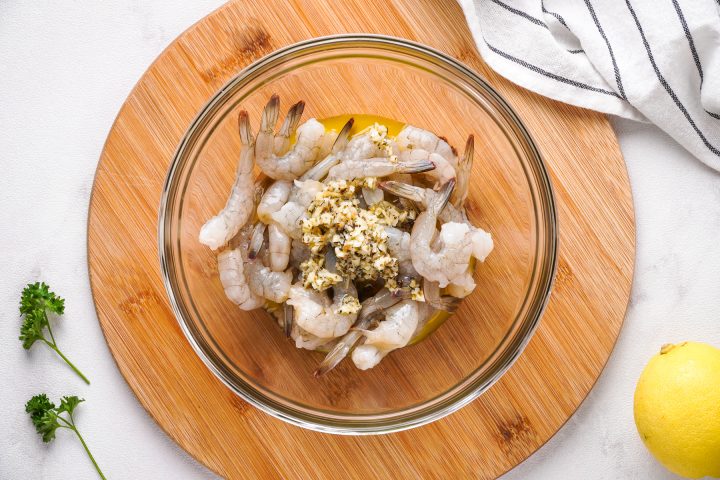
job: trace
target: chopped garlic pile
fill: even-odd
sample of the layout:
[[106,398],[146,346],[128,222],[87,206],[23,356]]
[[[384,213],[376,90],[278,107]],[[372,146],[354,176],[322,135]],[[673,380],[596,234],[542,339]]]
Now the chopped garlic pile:
[[[349,181],[345,180],[328,181],[323,191],[319,192],[308,208],[306,217],[301,221],[302,242],[310,248],[312,257],[300,266],[304,287],[325,290],[343,278],[352,280],[372,281],[378,278],[384,279],[388,288],[392,290],[397,288],[395,277],[398,273],[398,260],[389,253],[384,226],[394,226],[415,218],[415,212],[401,210],[387,201],[382,201],[372,205],[368,208],[363,208],[357,195],[362,187],[373,189],[377,187],[377,178],[366,178]],[[333,248],[337,261],[337,273],[332,273],[324,268],[324,255],[327,248]]]
[[386,126],[376,123],[373,126],[369,127],[369,135],[371,140],[379,149],[383,151],[390,161],[397,162],[398,158],[393,149],[391,140],[388,136],[388,130]]

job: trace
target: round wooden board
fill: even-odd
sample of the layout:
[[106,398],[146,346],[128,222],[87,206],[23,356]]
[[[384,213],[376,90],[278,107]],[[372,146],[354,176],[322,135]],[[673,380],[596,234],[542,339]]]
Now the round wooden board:
[[[389,478],[494,478],[518,464],[548,440],[578,407],[598,377],[611,352],[623,320],[630,289],[634,255],[634,223],[631,196],[625,166],[612,130],[604,116],[541,98],[514,85],[492,72],[480,59],[457,3],[440,0],[363,0],[336,2],[329,0],[246,0],[227,4],[182,34],[152,65],[129,96],[108,137],[97,172],[89,215],[88,252],[91,283],[99,320],[119,368],[145,408],[177,443],[214,471],[227,478]],[[534,337],[515,365],[483,396],[451,416],[424,427],[384,436],[344,437],[316,433],[286,424],[249,406],[217,380],[194,353],[177,324],[168,303],[160,274],[157,243],[157,215],[163,181],[173,154],[187,126],[210,96],[248,63],[284,45],[315,36],[358,31],[394,35],[422,42],[454,56],[482,74],[513,106],[537,142],[550,171],[558,205],[560,239],[558,272],[551,300]]]

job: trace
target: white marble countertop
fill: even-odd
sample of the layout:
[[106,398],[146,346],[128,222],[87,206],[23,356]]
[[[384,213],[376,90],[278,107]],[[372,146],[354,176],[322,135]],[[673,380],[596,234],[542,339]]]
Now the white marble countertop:
[[[222,0],[197,0],[179,3],[171,0],[111,2],[80,0],[69,2],[0,0],[0,287],[0,402],[4,407],[0,440],[0,479],[93,479],[96,475],[78,442],[62,431],[54,443],[43,445],[23,410],[24,401],[43,390],[53,398],[74,393],[88,400],[78,408],[77,423],[108,478],[154,479],[159,478],[202,479],[216,477],[176,446],[146,414],[118,371],[103,338],[92,304],[86,262],[86,219],[94,172],[102,146],[116,113],[137,79],[168,43],[190,25],[221,4]],[[593,391],[567,425],[532,457],[506,475],[505,479],[557,479],[674,478],[653,460],[637,436],[632,417],[632,393],[645,362],[665,343],[696,339],[720,346],[719,305],[720,283],[720,175],[701,164],[655,127],[613,118],[631,178],[637,219],[637,254],[634,287],[626,321],[612,357]],[[54,330],[59,345],[94,382],[88,388],[44,345],[25,352],[18,341],[17,301],[25,283],[43,279],[66,298],[66,314]]]

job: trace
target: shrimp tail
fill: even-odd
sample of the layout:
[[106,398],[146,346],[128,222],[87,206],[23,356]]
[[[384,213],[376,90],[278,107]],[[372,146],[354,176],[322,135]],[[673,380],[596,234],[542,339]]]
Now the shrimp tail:
[[467,139],[463,156],[460,161],[460,165],[472,165],[474,154],[474,135],[470,134]]
[[451,199],[452,204],[457,208],[462,208],[467,197],[469,185],[469,178],[471,173],[474,154],[474,135],[470,134],[467,139],[463,156],[459,159],[457,167],[457,177],[458,183]]
[[415,174],[425,172],[432,170],[436,168],[435,164],[431,161],[425,160],[412,160],[410,161],[402,161],[397,164],[397,173]]
[[432,200],[430,204],[428,204],[427,210],[437,217],[447,204],[453,191],[456,182],[455,179],[450,179],[441,187],[439,192]]
[[379,187],[383,190],[391,194],[420,203],[424,200],[423,188],[396,181],[383,181],[379,183]]
[[347,145],[350,131],[354,123],[354,118],[350,118],[342,128],[335,141],[332,148],[332,153],[316,164],[301,176],[300,180],[304,181],[309,179],[318,181],[327,175],[328,171],[340,162],[341,158],[339,154]]
[[350,118],[345,124],[340,131],[332,146],[332,153],[336,154],[345,149],[349,140],[351,130],[353,126],[354,122],[354,118]]
[[325,357],[314,373],[315,378],[326,374],[337,366],[349,354],[352,349],[363,337],[362,333],[356,329],[353,329],[346,334]]
[[238,128],[242,145],[247,146],[251,144],[253,140],[251,129],[250,125],[248,112],[245,110],[241,110],[238,115]]
[[279,97],[277,94],[273,94],[268,102],[265,107],[263,111],[261,123],[261,130],[267,132],[272,132],[277,122],[279,115]]
[[284,121],[282,125],[280,130],[279,135],[285,137],[289,137],[292,133],[296,131],[297,127],[302,115],[305,106],[305,102],[301,100],[295,104],[289,109]]
[[286,337],[290,339],[293,323],[294,310],[292,305],[285,303],[284,307],[283,330]]
[[262,222],[257,222],[253,230],[248,249],[248,255],[249,259],[254,260],[257,256],[262,248],[264,243],[264,236],[266,225]]

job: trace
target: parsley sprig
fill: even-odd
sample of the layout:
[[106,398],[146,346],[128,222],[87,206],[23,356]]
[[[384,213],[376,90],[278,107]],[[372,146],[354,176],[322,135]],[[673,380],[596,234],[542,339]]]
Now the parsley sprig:
[[61,398],[60,405],[56,407],[49,399],[45,393],[33,396],[25,405],[25,410],[29,414],[38,434],[41,435],[44,442],[49,442],[54,439],[57,430],[63,428],[71,430],[76,434],[99,475],[104,480],[106,479],[88,448],[82,436],[78,430],[74,422],[73,413],[76,407],[84,400],[76,396],[65,396]]
[[[24,319],[20,329],[20,339],[25,349],[29,349],[37,340],[46,344],[53,350],[88,384],[90,383],[83,373],[60,351],[54,338],[47,314],[49,311],[61,316],[64,312],[64,299],[58,296],[44,283],[37,282],[33,284],[28,284],[22,292],[19,310]],[[50,336],[49,340],[43,335],[46,327]]]

